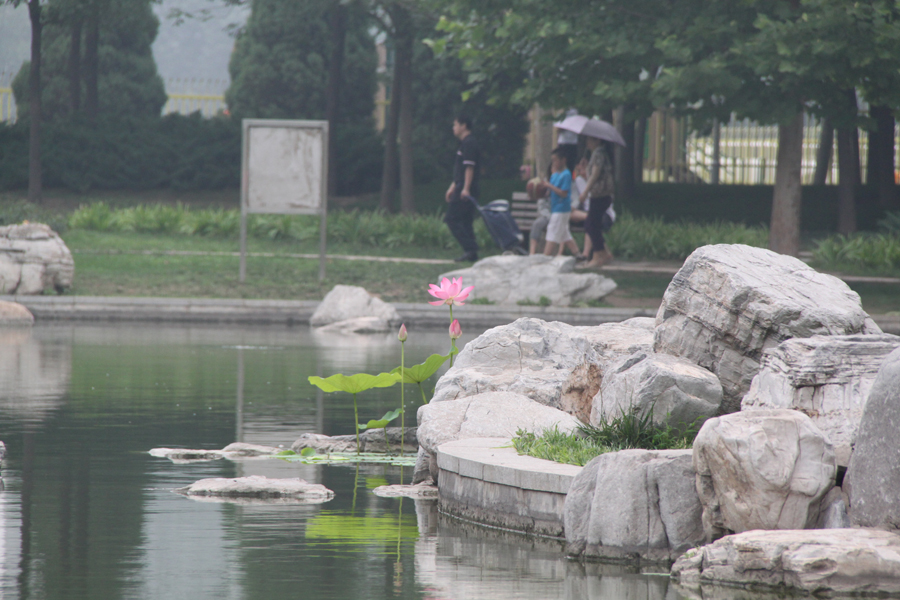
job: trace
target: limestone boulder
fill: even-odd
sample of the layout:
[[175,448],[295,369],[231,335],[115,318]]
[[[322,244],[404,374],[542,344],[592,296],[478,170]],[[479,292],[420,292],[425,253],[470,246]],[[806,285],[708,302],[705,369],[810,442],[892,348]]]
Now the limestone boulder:
[[900,350],[894,350],[884,361],[869,394],[860,424],[855,446],[845,478],[845,485],[849,498],[851,522],[856,526],[889,528],[895,530],[900,529]]
[[641,559],[655,561],[669,561],[703,541],[700,500],[696,492],[691,450],[626,450],[598,456],[588,463],[574,479],[566,497],[564,512],[564,525],[568,554],[575,557],[615,559]]
[[46,225],[38,223],[25,223],[0,227],[0,294],[34,295],[52,289],[60,293],[72,287],[74,276],[74,262],[71,253],[59,235]]
[[801,529],[814,526],[819,519],[823,498],[833,488],[837,469],[833,447],[809,417],[797,411],[784,409],[770,409],[735,413],[707,420],[693,443],[693,465],[696,472],[697,491],[703,508],[703,527],[708,540],[713,540],[728,534],[756,529]]
[[352,332],[379,332],[386,331],[400,323],[400,316],[392,305],[372,295],[363,288],[358,286],[336,285],[325,297],[314,312],[309,323],[314,327],[333,326],[334,330]]
[[446,273],[440,277],[462,277],[467,285],[475,285],[469,299],[484,299],[498,305],[516,306],[520,302],[540,302],[542,297],[547,298],[553,306],[567,306],[600,299],[617,289],[614,281],[600,274],[574,271],[575,261],[574,257],[551,257],[543,255],[527,256],[494,256],[480,260],[468,268]]
[[758,370],[763,351],[791,338],[804,338],[816,335],[841,335],[882,333],[862,308],[858,295],[839,279],[816,271],[798,259],[763,249],[740,245],[713,245],[701,247],[691,254],[668,286],[657,314],[654,351],[683,357],[716,374],[724,388],[723,413],[737,411]]
[[682,430],[695,423],[699,424],[718,413],[722,400],[722,387],[715,375],[683,358],[641,351],[611,363],[606,371],[599,391],[592,401],[591,423],[595,425],[634,411],[645,416],[649,411],[655,424],[666,424]]
[[838,464],[843,467],[848,465],[866,401],[879,369],[888,354],[900,346],[900,336],[882,334],[876,335],[825,336],[788,340],[763,352],[759,373],[753,380],[749,391],[741,403],[742,410],[761,408],[786,408],[798,410],[809,416],[834,446]]
[[[883,531],[855,529],[832,529],[825,530],[751,531],[725,537],[712,544],[688,552],[676,561],[670,574],[682,585],[706,589],[706,585],[728,586],[732,593],[722,598],[736,598],[734,587],[745,587],[760,591],[778,592],[778,598],[785,593],[832,597],[860,596],[881,597],[900,593],[900,535]],[[717,596],[704,593],[703,598]]]
[[487,392],[451,401],[434,402],[421,406],[417,414],[418,423],[417,438],[420,446],[418,463],[415,468],[414,483],[426,480],[429,476],[436,480],[437,468],[434,458],[437,447],[446,442],[462,439],[477,438],[513,438],[520,430],[541,435],[545,430],[557,429],[562,432],[574,432],[581,423],[570,414],[541,404],[515,392]]
[[585,422],[589,421],[592,400],[599,389],[606,365],[616,358],[629,355],[637,351],[649,351],[653,334],[642,321],[628,324],[613,323],[590,327],[577,327],[557,322],[548,322],[532,318],[522,318],[508,325],[491,329],[467,344],[456,359],[454,365],[438,380],[432,403],[462,398],[489,391],[509,391],[524,395],[539,403],[570,413]]

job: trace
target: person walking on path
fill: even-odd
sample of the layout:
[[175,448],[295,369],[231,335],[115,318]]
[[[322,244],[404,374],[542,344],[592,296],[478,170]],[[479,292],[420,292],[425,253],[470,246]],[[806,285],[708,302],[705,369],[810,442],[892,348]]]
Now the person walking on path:
[[448,204],[444,221],[465,253],[454,260],[458,262],[474,262],[478,260],[478,246],[474,231],[473,224],[477,211],[476,202],[479,195],[479,173],[481,164],[479,147],[472,133],[472,121],[467,115],[458,115],[453,124],[453,132],[460,142],[455,158],[453,180],[446,192],[445,199]]
[[551,165],[553,173],[549,181],[544,184],[550,190],[551,212],[546,234],[545,255],[556,256],[562,245],[568,248],[574,256],[579,254],[578,248],[570,232],[569,225],[569,220],[571,209],[570,195],[572,187],[572,176],[566,165],[566,155],[564,150],[557,148],[551,153]]
[[611,261],[613,256],[606,247],[603,232],[603,216],[612,205],[615,188],[614,169],[606,143],[595,137],[587,137],[587,148],[592,152],[588,165],[588,177],[586,189],[581,195],[580,202],[590,199],[587,218],[585,222],[585,230],[590,239],[593,253],[592,258],[575,268],[598,268]]

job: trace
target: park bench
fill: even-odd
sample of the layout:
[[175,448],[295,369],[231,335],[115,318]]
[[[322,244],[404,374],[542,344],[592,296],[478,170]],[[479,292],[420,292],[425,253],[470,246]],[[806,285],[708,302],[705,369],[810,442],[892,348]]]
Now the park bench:
[[[524,192],[513,192],[511,203],[510,202],[512,216],[520,230],[526,237],[526,242],[532,226],[538,215],[537,203],[529,198],[528,194]],[[583,224],[576,225],[570,224],[570,230],[573,232],[584,232]]]

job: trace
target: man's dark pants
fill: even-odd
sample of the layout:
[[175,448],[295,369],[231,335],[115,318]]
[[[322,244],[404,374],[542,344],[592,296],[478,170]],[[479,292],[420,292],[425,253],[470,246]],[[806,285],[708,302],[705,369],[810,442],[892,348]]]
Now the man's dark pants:
[[467,254],[476,254],[478,250],[478,245],[474,233],[473,224],[477,211],[474,201],[465,199],[457,198],[448,203],[447,210],[444,221],[447,225],[453,235]]

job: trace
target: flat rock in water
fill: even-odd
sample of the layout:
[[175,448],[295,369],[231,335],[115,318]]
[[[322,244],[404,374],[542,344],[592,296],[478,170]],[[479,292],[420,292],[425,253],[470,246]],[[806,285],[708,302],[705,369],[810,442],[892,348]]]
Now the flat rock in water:
[[900,529],[900,348],[891,353],[884,361],[869,394],[860,424],[855,446],[845,478],[845,488],[849,494],[851,522],[856,526],[879,527],[895,530]]
[[239,478],[213,478],[200,480],[186,487],[174,491],[187,496],[205,496],[231,498],[286,498],[297,499],[315,502],[322,502],[332,499],[334,495],[333,491],[320,484],[313,484],[299,478],[270,478],[263,476],[251,476]]
[[438,489],[435,485],[421,484],[411,485],[395,485],[379,486],[373,490],[374,495],[385,498],[402,497],[407,497],[417,499],[436,499],[438,496]]
[[[885,531],[861,529],[831,529],[827,530],[809,530],[751,531],[725,537],[712,544],[688,551],[675,562],[671,574],[680,584],[705,590],[707,584],[749,588],[755,591],[768,588],[773,591],[806,594],[813,594],[817,597],[872,596],[900,594],[900,535]],[[738,597],[734,589],[722,598]]]
[[741,402],[742,411],[763,408],[786,408],[798,410],[809,416],[834,446],[838,464],[842,466],[848,465],[865,405],[879,369],[889,353],[900,347],[900,337],[886,334],[876,335],[818,336],[788,340],[763,352],[759,373],[754,378],[748,393]]
[[492,328],[467,344],[457,357],[453,366],[438,380],[432,403],[462,398],[489,391],[515,392],[547,406],[568,412],[585,422],[589,421],[592,401],[600,387],[605,366],[615,359],[641,350],[650,351],[653,334],[646,319],[634,319],[621,323],[613,323],[590,327],[579,327],[532,318],[521,318],[508,325]]
[[363,288],[358,286],[336,285],[325,297],[314,312],[309,323],[314,327],[320,327],[340,322],[363,317],[373,317],[382,322],[393,324],[401,322],[395,307],[372,295]]
[[470,299],[484,299],[498,305],[515,306],[522,302],[539,303],[543,297],[549,300],[552,306],[565,306],[601,299],[616,289],[616,284],[613,280],[596,273],[574,271],[576,260],[572,257],[552,257],[541,255],[526,256],[494,256],[480,260],[470,267],[444,274],[440,277],[462,277],[467,285],[475,285],[470,295]]
[[837,467],[832,446],[810,418],[798,411],[783,409],[770,409],[738,412],[707,420],[693,443],[693,464],[697,478],[696,487],[703,509],[703,524],[707,542],[728,534],[757,529],[800,529],[815,526],[819,519],[824,497],[834,486]]
[[791,338],[805,338],[817,335],[841,335],[882,333],[862,308],[859,296],[838,278],[815,271],[800,260],[764,249],[741,245],[713,245],[699,248],[690,255],[667,288],[657,315],[654,351],[683,357],[716,374],[724,388],[723,413],[736,412],[758,370],[763,351]]
[[191,449],[175,448],[156,448],[149,451],[150,456],[166,458],[177,464],[215,460],[226,458],[259,457],[268,457],[282,451],[284,449],[274,447],[242,443],[233,443],[220,450]]
[[347,319],[331,323],[320,328],[319,332],[346,334],[359,334],[382,333],[386,332],[392,329],[392,323],[382,317],[372,316],[365,316]]
[[[402,428],[398,427],[389,427],[385,429],[374,429],[360,432],[360,452],[399,452],[402,443],[403,451],[413,453],[418,450],[417,428],[413,427]],[[291,444],[291,450],[299,454],[304,448],[311,448],[320,453],[331,453],[338,452],[342,453],[357,452],[356,434],[332,436],[310,433],[303,433]],[[387,439],[387,447],[384,445]]]

